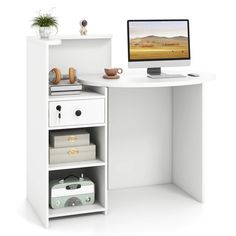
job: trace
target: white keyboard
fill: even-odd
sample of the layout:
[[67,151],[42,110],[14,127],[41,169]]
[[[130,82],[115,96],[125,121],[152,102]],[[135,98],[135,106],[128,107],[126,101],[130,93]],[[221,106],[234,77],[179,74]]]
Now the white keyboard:
[[148,75],[149,78],[156,79],[161,79],[176,78],[183,78],[188,77],[181,74],[167,74],[163,73],[159,75]]

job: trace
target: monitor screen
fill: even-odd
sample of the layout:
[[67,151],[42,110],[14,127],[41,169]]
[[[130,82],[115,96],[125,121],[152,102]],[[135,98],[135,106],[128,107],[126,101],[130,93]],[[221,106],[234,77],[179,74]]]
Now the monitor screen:
[[129,62],[148,61],[160,61],[179,60],[183,60],[190,59],[190,53],[189,30],[189,21],[185,19],[184,20],[130,20],[127,22],[128,30],[128,58]]

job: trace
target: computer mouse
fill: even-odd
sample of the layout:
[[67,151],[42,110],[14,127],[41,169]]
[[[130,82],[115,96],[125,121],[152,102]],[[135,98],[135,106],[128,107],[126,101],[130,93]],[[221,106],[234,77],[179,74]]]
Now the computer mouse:
[[186,75],[189,75],[187,76],[195,77],[199,77],[199,74],[194,73],[190,73]]

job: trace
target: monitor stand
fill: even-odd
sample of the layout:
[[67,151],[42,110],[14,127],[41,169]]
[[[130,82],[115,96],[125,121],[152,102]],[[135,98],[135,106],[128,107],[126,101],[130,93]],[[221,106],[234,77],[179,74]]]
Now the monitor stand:
[[155,67],[157,68],[147,68],[147,75],[149,78],[156,79],[174,78],[182,78],[186,77],[186,76],[179,74],[166,74],[161,72],[161,68],[159,67]]

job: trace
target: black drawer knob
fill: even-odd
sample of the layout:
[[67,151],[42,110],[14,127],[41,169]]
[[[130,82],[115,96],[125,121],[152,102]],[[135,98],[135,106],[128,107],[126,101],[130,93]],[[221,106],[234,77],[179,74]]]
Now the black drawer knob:
[[75,113],[76,116],[79,116],[83,113],[79,110],[77,110]]
[[56,110],[61,111],[61,107],[62,106],[58,105],[56,106]]

